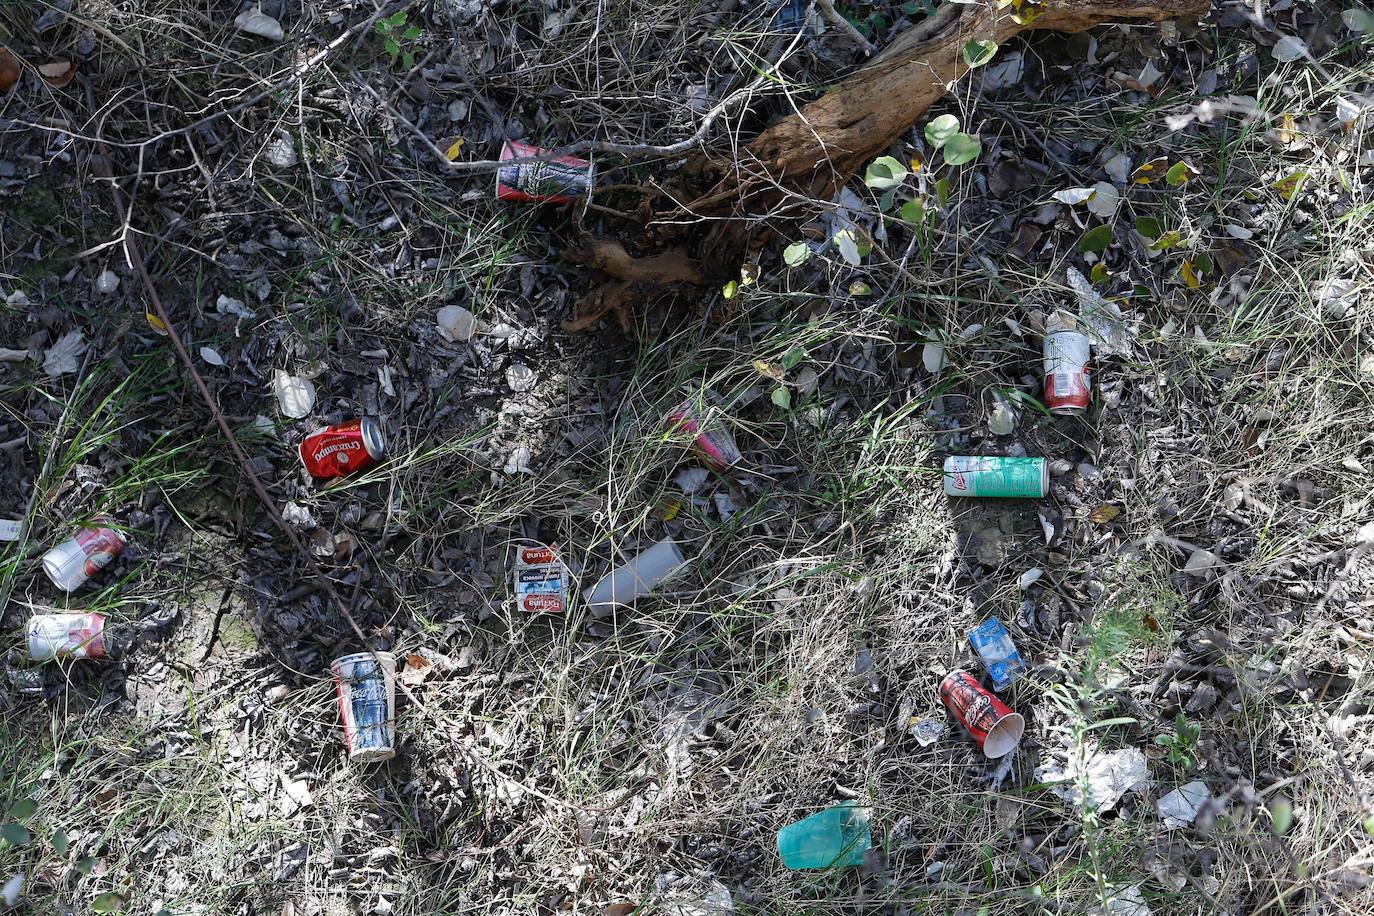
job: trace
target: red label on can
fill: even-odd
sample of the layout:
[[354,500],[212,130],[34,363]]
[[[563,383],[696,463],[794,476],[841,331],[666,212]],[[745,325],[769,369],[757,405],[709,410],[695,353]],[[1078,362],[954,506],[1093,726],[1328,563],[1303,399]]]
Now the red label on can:
[[1087,367],[1090,356],[1090,342],[1086,335],[1075,331],[1066,330],[1048,333],[1044,341],[1044,404],[1053,412],[1074,412],[1086,409],[1091,401],[1091,385]]
[[553,549],[544,547],[545,548],[521,548],[520,561],[527,564],[545,564],[554,563],[557,559],[557,555]]
[[[496,197],[503,200],[565,204],[587,195],[591,189],[593,177],[592,165],[589,161],[571,156],[557,156],[547,161],[519,163],[501,167],[497,173]],[[506,141],[501,149],[500,160],[523,159],[546,155],[551,151],[517,141]]]
[[84,572],[87,578],[92,577],[111,563],[124,547],[125,541],[116,530],[108,528],[87,528],[79,530],[72,536],[85,555]]
[[376,459],[368,450],[365,443],[361,420],[355,420],[315,431],[306,437],[300,445],[300,454],[307,471],[316,479],[328,479],[346,476],[376,464]]
[[564,601],[561,595],[550,595],[531,594],[520,596],[520,610],[532,613],[562,613],[564,609]]
[[694,435],[693,450],[713,470],[723,472],[741,461],[742,455],[729,432],[718,422],[700,422],[692,415],[692,406],[689,402],[683,404],[670,413],[667,418],[670,426],[675,425],[683,431]]
[[985,689],[971,673],[963,670],[956,670],[947,675],[941,683],[939,690],[942,703],[957,717],[981,748],[990,732],[1001,719],[1012,714],[1012,710],[991,692]]

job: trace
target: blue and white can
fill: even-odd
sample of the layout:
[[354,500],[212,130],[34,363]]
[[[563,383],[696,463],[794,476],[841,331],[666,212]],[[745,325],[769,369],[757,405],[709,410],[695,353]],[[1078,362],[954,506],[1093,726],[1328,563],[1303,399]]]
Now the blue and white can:
[[348,756],[351,761],[362,763],[383,761],[395,757],[394,722],[395,656],[388,652],[365,652],[345,656],[334,660],[330,667],[335,679]]

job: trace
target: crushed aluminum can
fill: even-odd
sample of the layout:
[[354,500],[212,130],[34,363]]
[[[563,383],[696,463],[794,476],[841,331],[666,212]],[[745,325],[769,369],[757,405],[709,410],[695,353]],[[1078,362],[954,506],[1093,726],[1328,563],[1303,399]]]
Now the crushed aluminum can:
[[720,473],[741,462],[742,456],[732,436],[722,423],[713,419],[702,419],[693,402],[689,400],[684,402],[669,412],[666,422],[670,429],[680,429],[694,436],[692,450],[709,466]]
[[529,613],[546,613],[561,614],[567,610],[570,577],[555,547],[541,546],[517,546],[514,569],[514,591],[517,610]]
[[1025,662],[1015,646],[1007,629],[997,618],[991,618],[973,629],[969,634],[970,642],[984,663],[993,681],[994,689],[1001,691],[1009,687],[1026,668]]
[[105,525],[108,519],[95,519],[98,524],[78,530],[70,539],[55,546],[42,556],[43,569],[56,586],[68,592],[74,591],[108,565],[121,553],[127,542],[126,536],[116,529]]
[[912,722],[908,729],[908,733],[914,738],[921,747],[927,747],[936,742],[945,730],[945,722],[943,718],[931,717],[926,717]]
[[1087,368],[1090,360],[1090,341],[1087,335],[1078,330],[1077,323],[1071,315],[1057,311],[1047,319],[1043,342],[1044,404],[1051,413],[1067,415],[1083,413],[1091,402],[1091,382]]
[[311,433],[301,442],[299,453],[308,472],[316,479],[331,479],[345,476],[375,465],[385,455],[385,442],[379,425],[371,418],[363,418],[317,430]]
[[[571,156],[558,156],[547,161],[519,163],[500,167],[496,174],[496,196],[499,200],[566,204],[588,195],[593,185],[595,170],[594,165],[587,160]],[[518,141],[506,140],[499,156],[501,161],[549,155],[552,151]]]
[[54,613],[34,615],[28,622],[26,632],[30,658],[36,662],[45,662],[57,659],[99,659],[108,657],[105,635],[105,618],[99,614]]
[[392,652],[364,652],[344,656],[333,661],[331,668],[335,681],[347,752],[349,760],[360,763],[378,762],[395,757],[394,714],[394,700],[396,661]]
[[955,670],[946,675],[939,687],[940,699],[962,724],[987,757],[995,759],[1002,757],[1014,750],[1024,733],[1024,719],[992,693],[984,688],[972,674],[963,670]]
[[1047,496],[1049,479],[1047,463],[1044,458],[1031,458],[984,456],[951,456],[944,461],[943,469],[945,494],[957,497],[1040,498]]

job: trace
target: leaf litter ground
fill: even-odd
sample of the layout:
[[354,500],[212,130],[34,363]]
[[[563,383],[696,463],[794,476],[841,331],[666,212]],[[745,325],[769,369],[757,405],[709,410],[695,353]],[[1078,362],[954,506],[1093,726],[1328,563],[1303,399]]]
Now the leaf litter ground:
[[[277,3],[200,15],[12,4],[0,16],[24,72],[0,102],[0,275],[4,359],[4,516],[30,521],[4,563],[3,879],[35,911],[172,913],[771,912],[1367,910],[1370,836],[1369,678],[1371,338],[1364,19],[1281,1],[1256,22],[1249,6],[1218,4],[1205,21],[1041,36],[1003,48],[936,110],[980,140],[976,159],[953,166],[933,150],[922,124],[892,150],[907,225],[878,218],[883,191],[860,183],[760,253],[754,280],[696,306],[636,300],[629,335],[604,322],[582,336],[559,330],[589,278],[558,255],[584,232],[635,238],[640,190],[598,196],[595,209],[497,206],[488,179],[444,178],[412,129],[460,156],[494,158],[501,138],[673,143],[762,61],[780,61],[778,88],[730,126],[746,133],[859,62],[857,45],[814,16],[796,42],[760,7],[396,6],[381,30],[367,6]],[[151,272],[238,435],[377,645],[397,650],[428,709],[401,708],[398,760],[370,771],[344,763],[327,661],[358,646],[254,500],[165,344],[144,322],[140,286],[111,242],[139,231]],[[560,544],[584,588],[627,554],[669,535],[689,548],[688,573],[631,612],[518,617],[510,606],[510,547],[524,538]],[[990,615],[1005,621],[1034,670],[1005,697],[1031,721],[1021,748],[1002,765],[984,760],[954,726],[923,747],[910,726],[940,712],[933,688],[946,669],[970,662],[965,633]],[[1095,365],[1096,405],[1082,420],[1040,413],[1039,335],[1048,312],[1073,303],[1069,266],[1118,299],[1126,348]],[[776,858],[780,826],[849,799],[870,805],[879,850],[850,872],[789,874]],[[122,661],[33,668],[22,661],[25,620],[49,608],[102,612],[135,642]],[[1023,452],[1052,460],[1051,497],[992,506],[940,496],[942,456]],[[301,472],[293,447],[316,425],[361,415],[383,421],[392,458],[342,486],[322,490]],[[39,551],[100,510],[135,532],[126,554],[81,593],[56,593],[37,566]],[[704,476],[660,420],[688,392],[715,396],[746,454],[746,471]],[[1088,749],[1143,752],[1149,772],[1105,812],[1060,798],[1035,773],[1102,769]],[[120,224],[82,137],[111,141],[117,178],[136,195],[133,221]],[[838,6],[878,45],[925,14],[919,7]],[[282,417],[270,389],[277,369],[310,381],[318,395],[309,417]],[[1189,825],[1161,820],[1153,801],[1201,780],[1208,792]],[[653,188],[676,164],[609,161],[601,181]],[[446,305],[475,314],[471,341],[435,324]],[[289,69],[344,33],[353,36],[291,83]],[[64,64],[76,73],[59,87],[36,68]],[[196,122],[271,89],[230,116]]]

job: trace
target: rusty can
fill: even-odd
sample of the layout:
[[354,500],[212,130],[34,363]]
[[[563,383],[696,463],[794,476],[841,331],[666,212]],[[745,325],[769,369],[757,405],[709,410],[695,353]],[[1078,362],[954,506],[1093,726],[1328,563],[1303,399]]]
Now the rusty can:
[[[496,196],[499,200],[566,204],[589,194],[594,181],[594,165],[587,160],[567,155],[554,157],[546,161],[518,163],[500,167],[496,174]],[[518,141],[506,140],[499,156],[502,161],[550,155],[552,151]]]
[[740,462],[742,456],[732,436],[721,422],[711,419],[703,419],[695,404],[690,400],[682,403],[668,414],[666,424],[669,429],[679,429],[693,436],[692,449],[708,466],[717,471],[724,471]]
[[950,672],[940,683],[939,692],[942,703],[956,716],[987,757],[998,758],[1010,753],[1018,744],[1024,731],[1024,719],[988,690],[969,672],[961,669]]
[[1044,402],[1047,409],[1053,414],[1077,414],[1086,411],[1091,399],[1091,383],[1087,368],[1090,358],[1090,342],[1088,336],[1079,330],[1073,316],[1057,311],[1047,319],[1043,342]]
[[104,632],[105,620],[101,614],[90,614],[55,613],[34,615],[28,622],[26,631],[30,658],[36,662],[45,662],[60,658],[83,659],[100,659],[108,656]]
[[302,460],[308,472],[317,479],[331,479],[345,476],[375,465],[385,455],[385,443],[379,425],[368,417],[339,424],[311,432],[302,442],[299,449]]
[[107,526],[108,519],[98,518],[97,524],[80,529],[70,539],[55,546],[43,555],[42,562],[43,568],[55,585],[67,592],[72,592],[112,562],[124,548],[127,540],[124,534],[112,527]]

